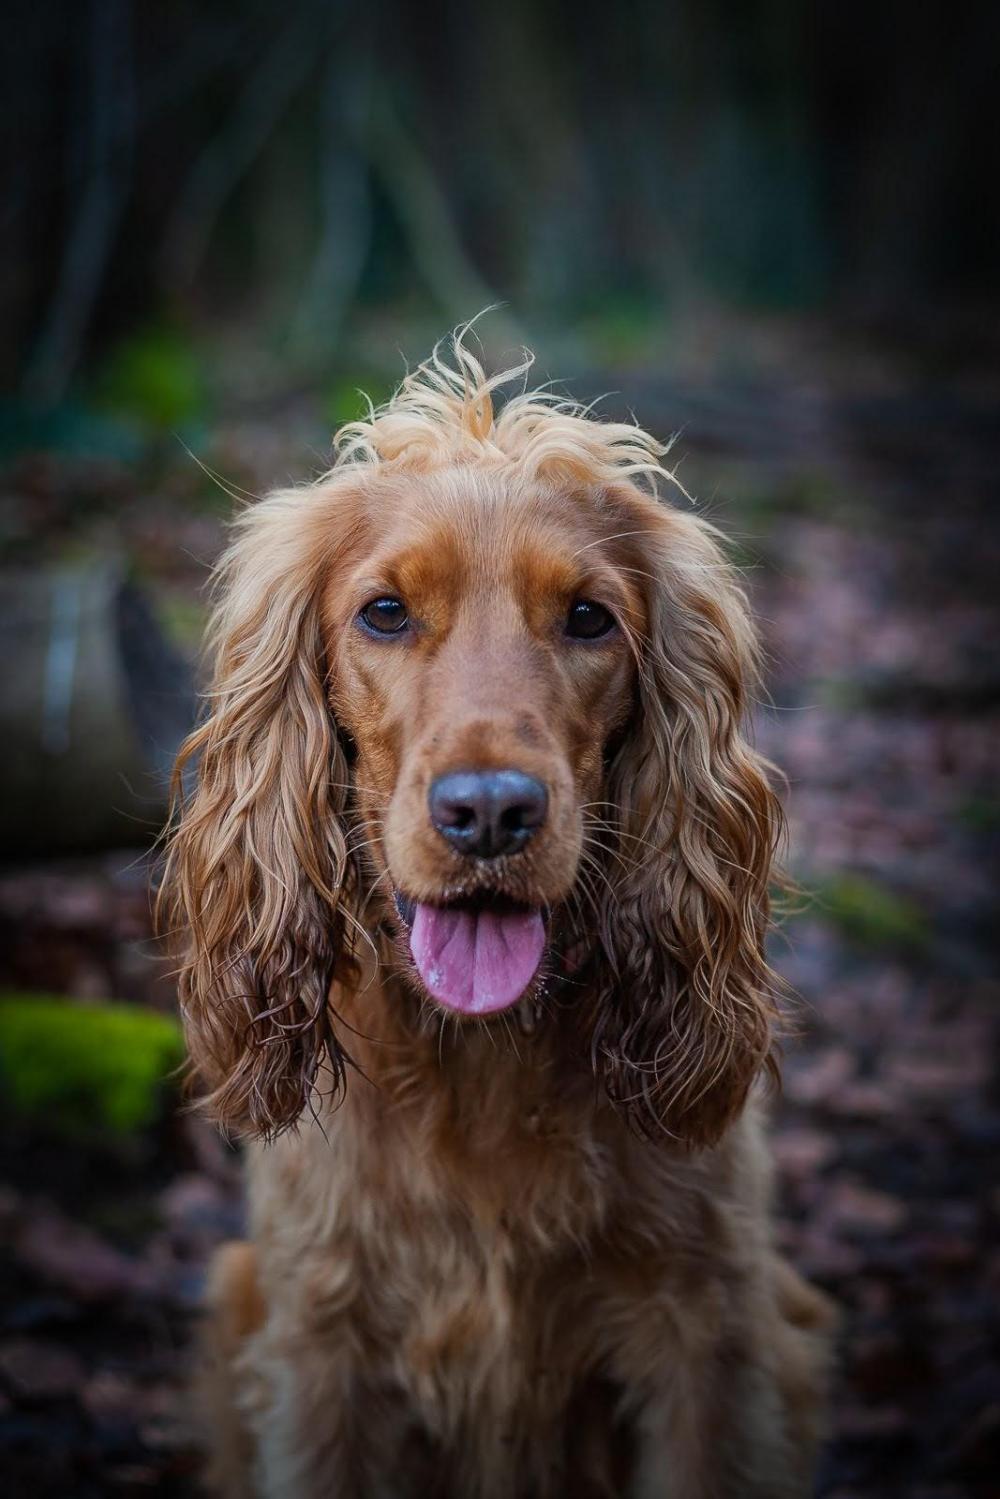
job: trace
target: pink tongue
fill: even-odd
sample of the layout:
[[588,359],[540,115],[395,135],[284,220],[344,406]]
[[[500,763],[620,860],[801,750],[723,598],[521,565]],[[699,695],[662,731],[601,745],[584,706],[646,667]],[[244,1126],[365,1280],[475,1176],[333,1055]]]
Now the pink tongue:
[[536,913],[502,915],[487,911],[481,913],[417,904],[410,935],[411,952],[422,979],[431,994],[450,1009],[464,1014],[485,1014],[513,1004],[529,986],[541,959],[545,938],[542,917]]

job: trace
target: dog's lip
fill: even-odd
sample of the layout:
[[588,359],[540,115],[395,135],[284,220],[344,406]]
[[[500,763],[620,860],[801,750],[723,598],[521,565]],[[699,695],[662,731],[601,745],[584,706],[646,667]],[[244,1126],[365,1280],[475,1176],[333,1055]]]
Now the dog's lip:
[[503,893],[485,890],[453,895],[443,895],[437,899],[421,902],[405,893],[400,887],[394,884],[392,888],[393,904],[398,917],[408,930],[412,927],[418,904],[433,905],[444,908],[465,909],[478,912],[487,910],[507,914],[527,914],[533,912],[544,913],[542,903],[534,904],[518,900]]
[[417,902],[405,894],[399,887],[393,885],[393,902],[398,917],[407,929],[411,929],[416,912]]

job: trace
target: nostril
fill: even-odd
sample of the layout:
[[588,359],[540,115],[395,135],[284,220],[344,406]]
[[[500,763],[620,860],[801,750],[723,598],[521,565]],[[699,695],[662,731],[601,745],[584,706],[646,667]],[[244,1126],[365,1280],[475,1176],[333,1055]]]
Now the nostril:
[[474,773],[458,772],[437,778],[431,785],[428,801],[431,818],[437,828],[443,832],[464,833],[474,829],[482,814],[482,790]]
[[544,824],[548,807],[548,793],[545,784],[536,778],[517,771],[496,772],[494,823],[498,836],[510,846],[523,844]]
[[507,831],[515,832],[536,827],[540,820],[537,811],[530,804],[525,803],[505,808],[501,811],[499,821],[501,828]]

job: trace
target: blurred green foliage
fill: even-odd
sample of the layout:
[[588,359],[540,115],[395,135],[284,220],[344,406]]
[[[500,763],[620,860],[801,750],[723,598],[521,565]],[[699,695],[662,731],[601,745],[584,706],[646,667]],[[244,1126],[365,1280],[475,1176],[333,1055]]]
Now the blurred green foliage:
[[665,313],[655,296],[623,288],[612,288],[574,320],[575,332],[592,359],[613,365],[642,358],[662,334]]
[[926,341],[929,308],[995,296],[1000,197],[982,189],[995,175],[995,6],[958,7],[947,27],[914,20],[912,5],[807,7],[785,0],[746,5],[637,4],[612,23],[581,24],[579,8],[562,0],[510,0],[504,7],[424,8],[389,1],[357,11],[323,0],[207,5],[191,0],[150,0],[121,9],[35,0],[29,26],[13,28],[5,101],[10,119],[26,123],[5,199],[5,276],[0,283],[0,372],[39,406],[57,405],[108,350],[112,404],[158,429],[176,428],[198,411],[199,358],[161,319],[189,319],[264,345],[281,329],[284,360],[330,352],[344,365],[391,342],[421,319],[438,332],[499,301],[536,341],[587,331],[600,361],[646,355],[653,329],[672,339],[676,320],[713,307],[831,312],[835,318],[903,320]]
[[870,949],[889,947],[920,951],[926,947],[930,935],[927,917],[916,904],[884,885],[855,872],[840,871],[812,884],[812,908],[834,924],[848,939],[860,947]]
[[345,423],[358,419],[367,412],[369,399],[376,408],[389,399],[395,387],[384,373],[366,372],[357,372],[349,376],[339,377],[331,381],[323,395],[322,408],[324,417],[335,430]]
[[1000,798],[985,793],[970,795],[958,807],[957,814],[961,822],[967,827],[977,832],[988,833],[1000,828]]
[[193,598],[184,592],[156,586],[156,579],[150,579],[150,585],[155,591],[156,615],[171,640],[191,657],[197,655],[203,642],[209,612],[207,604],[202,596]]
[[164,1079],[182,1062],[183,1045],[179,1026],[170,1016],[121,1004],[75,1002],[55,996],[0,995],[0,1091],[13,1111],[59,1130],[97,1134],[130,1135],[153,1122],[160,1106]]
[[208,384],[204,362],[192,341],[173,329],[154,326],[136,332],[118,344],[108,358],[96,381],[96,392],[101,404],[116,413],[130,416],[152,432],[165,433],[186,427],[204,416],[208,397]]
[[[729,491],[738,501],[741,512],[763,523],[772,523],[787,517],[841,518],[855,514],[855,501],[838,475],[830,470],[798,465],[782,476],[771,479],[765,488],[759,487],[759,478],[754,475],[750,486],[740,486],[740,474],[735,474],[735,485]],[[866,516],[864,506],[857,508],[857,515]]]

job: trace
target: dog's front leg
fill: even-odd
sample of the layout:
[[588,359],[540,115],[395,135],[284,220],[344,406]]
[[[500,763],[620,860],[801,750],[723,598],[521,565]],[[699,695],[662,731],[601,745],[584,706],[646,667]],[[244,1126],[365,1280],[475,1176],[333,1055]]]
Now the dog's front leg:
[[790,1440],[781,1393],[776,1382],[765,1369],[750,1360],[735,1367],[726,1359],[700,1369],[680,1366],[665,1372],[641,1409],[636,1423],[637,1441],[632,1499],[803,1499],[812,1494],[811,1469],[812,1452]]
[[362,1499],[368,1490],[359,1417],[351,1372],[344,1359],[329,1355],[321,1360],[269,1353],[264,1361],[267,1396],[257,1413],[255,1487],[260,1499]]
[[385,1425],[385,1403],[363,1400],[356,1358],[351,1356],[352,1338],[342,1316],[318,1326],[308,1302],[301,1306],[264,1298],[255,1247],[248,1243],[232,1243],[218,1252],[210,1270],[197,1413],[209,1452],[207,1480],[212,1493],[227,1499],[380,1499],[384,1491],[375,1457],[379,1416]]
[[407,1489],[399,1485],[400,1447],[408,1425],[397,1398],[373,1386],[361,1370],[350,1329],[345,1326],[297,1337],[283,1328],[280,1336],[264,1334],[254,1354],[267,1394],[256,1412],[256,1488],[261,1499],[398,1499]]

